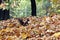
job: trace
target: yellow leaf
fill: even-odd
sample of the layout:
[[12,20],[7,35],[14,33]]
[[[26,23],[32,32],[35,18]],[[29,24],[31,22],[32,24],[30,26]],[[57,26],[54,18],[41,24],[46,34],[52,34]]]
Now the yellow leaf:
[[57,3],[58,0],[52,0],[53,3]]
[[0,40],[2,38],[1,34],[0,36]]
[[60,32],[53,34],[54,38],[55,36],[56,38],[60,36]]
[[40,25],[45,25],[45,22],[41,22]]
[[12,38],[10,37],[8,37],[7,40],[12,40]]
[[46,28],[49,29],[50,27],[51,26],[47,25]]
[[28,38],[27,37],[28,35],[26,33],[22,33],[21,35],[22,39]]
[[5,30],[6,32],[10,32],[12,30],[10,28],[6,28]]

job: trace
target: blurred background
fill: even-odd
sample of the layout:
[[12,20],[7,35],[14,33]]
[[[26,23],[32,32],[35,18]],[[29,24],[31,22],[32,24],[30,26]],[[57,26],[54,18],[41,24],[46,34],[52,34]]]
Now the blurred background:
[[[31,10],[32,12],[31,7],[31,0],[1,0],[3,1],[0,5],[0,9],[7,10],[9,10],[9,13],[10,17],[18,18],[22,17],[26,17],[31,16]],[[60,0],[35,0],[36,4],[36,12],[37,16],[39,16],[50,15],[52,13],[60,13]],[[7,12],[6,11],[6,13],[7,13]]]

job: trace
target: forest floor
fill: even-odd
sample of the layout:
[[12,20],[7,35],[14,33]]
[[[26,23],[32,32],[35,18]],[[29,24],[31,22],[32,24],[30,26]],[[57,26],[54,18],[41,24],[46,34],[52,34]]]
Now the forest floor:
[[12,19],[4,20],[0,21],[0,40],[60,40],[60,14],[58,15],[59,14],[54,14],[50,16],[38,17],[33,16],[35,17],[28,17],[19,19],[21,18],[10,18]]

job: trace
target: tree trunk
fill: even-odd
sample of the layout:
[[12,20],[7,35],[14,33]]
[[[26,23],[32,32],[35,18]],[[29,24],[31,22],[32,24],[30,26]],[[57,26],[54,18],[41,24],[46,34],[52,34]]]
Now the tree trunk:
[[2,9],[0,9],[0,20],[3,20],[3,15],[4,17]]
[[32,14],[30,15],[35,16],[36,16],[36,4],[35,0],[31,0],[31,4]]
[[2,2],[2,0],[0,0],[0,5]]
[[4,20],[9,19],[10,15],[9,14],[9,10],[5,9],[3,12],[4,16]]
[[[4,11],[1,7],[0,12],[0,20],[4,20],[9,19],[10,15],[9,14],[9,10],[5,9]],[[0,0],[0,4],[3,3],[3,0]]]
[[0,20],[4,20],[9,19],[10,15],[9,14],[9,10],[4,9],[6,10],[4,10],[0,9]]

